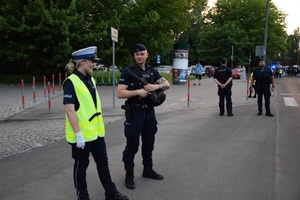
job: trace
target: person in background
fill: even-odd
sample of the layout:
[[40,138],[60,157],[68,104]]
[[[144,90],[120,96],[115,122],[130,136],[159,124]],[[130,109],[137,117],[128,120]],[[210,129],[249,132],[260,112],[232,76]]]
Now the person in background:
[[244,66],[242,66],[241,69],[241,78],[240,76],[241,81],[246,82],[246,70]]
[[200,63],[199,61],[196,65],[194,74],[195,76],[195,80],[193,85],[197,85],[196,84],[197,81],[199,86],[200,84],[201,86],[202,72],[203,67]]
[[66,114],[66,140],[71,146],[74,163],[73,173],[74,183],[78,200],[90,200],[87,188],[86,175],[86,171],[89,165],[89,156],[91,153],[96,164],[98,175],[105,191],[106,200],[129,200],[126,196],[118,192],[117,188],[111,179],[108,162],[105,139],[105,129],[102,114],[100,97],[96,88],[96,84],[94,78],[91,76],[93,71],[97,50],[97,46],[92,46],[73,52],[72,55],[76,65],[74,72],[64,81],[63,86],[64,93],[63,102]]
[[[122,106],[125,110],[126,121],[124,123],[124,129],[126,140],[127,140],[123,156],[124,167],[126,172],[125,180],[125,184],[128,189],[135,189],[136,186],[134,180],[134,169],[135,165],[134,160],[135,156],[139,148],[140,138],[141,136],[142,148],[141,146],[142,156],[142,163],[144,167],[142,175],[143,177],[158,180],[162,180],[164,177],[153,170],[153,163],[152,154],[154,149],[155,137],[158,129],[154,106],[150,97],[152,92],[156,91],[160,91],[164,92],[165,90],[169,89],[170,85],[168,81],[158,73],[160,72],[145,63],[148,57],[148,52],[146,48],[143,44],[136,44],[133,51],[135,62],[122,71],[117,88],[117,98],[126,98],[125,105]],[[143,85],[135,76],[143,78],[148,84]]]
[[231,100],[232,92],[231,90],[232,86],[232,73],[231,69],[227,66],[227,60],[226,58],[222,58],[220,62],[221,66],[217,67],[217,69],[215,71],[214,77],[214,81],[217,83],[218,87],[219,102],[220,116],[223,116],[224,114],[225,108],[225,98],[226,100],[226,108],[227,114],[229,117],[233,116],[232,109],[232,98]]
[[[265,62],[261,59],[259,62],[259,67],[254,70],[252,79],[251,80],[251,88],[254,88],[254,82],[256,86],[256,88],[255,88],[258,98],[257,102],[258,106],[258,111],[257,115],[262,115],[262,99],[264,95],[264,97],[266,113],[265,115],[271,117],[275,116],[271,113],[270,106],[271,89],[272,91],[275,89],[274,76],[271,69],[270,68],[265,66]],[[270,84],[271,86],[272,84],[271,88],[270,90]]]
[[[256,85],[255,82],[256,82],[254,79],[253,86],[252,88],[250,84],[249,91],[249,96],[247,97],[251,98],[252,96],[252,92],[254,92],[253,98],[256,98],[256,93],[257,95],[256,91],[255,87],[256,89]],[[250,82],[253,76],[253,71],[250,76]]]
[[75,68],[75,63],[71,58],[68,63],[67,63],[65,67],[65,71],[66,71],[68,75],[72,74]]

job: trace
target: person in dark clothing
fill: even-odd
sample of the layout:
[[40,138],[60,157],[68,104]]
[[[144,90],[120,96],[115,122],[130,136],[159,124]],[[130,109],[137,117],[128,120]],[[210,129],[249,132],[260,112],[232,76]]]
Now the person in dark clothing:
[[[161,76],[157,70],[146,64],[146,61],[148,57],[148,53],[146,47],[141,44],[136,44],[134,50],[135,63],[130,65],[122,71],[117,88],[117,98],[126,98],[125,105],[124,105],[126,121],[124,123],[124,130],[127,141],[125,149],[123,152],[123,159],[125,171],[126,171],[125,184],[128,189],[135,189],[134,174],[134,159],[135,155],[138,151],[140,139],[141,136],[142,148],[141,147],[144,168],[142,176],[147,178],[151,178],[157,180],[162,180],[163,176],[155,172],[152,168],[153,164],[152,153],[154,149],[155,135],[157,131],[157,122],[155,114],[154,106],[150,97],[151,93],[155,91],[161,91],[163,92],[169,88],[170,84],[165,78]],[[143,85],[140,80],[136,76],[141,78],[148,83]]]
[[[271,117],[275,116],[271,113],[270,106],[271,89],[272,91],[273,91],[275,87],[274,82],[274,76],[271,69],[267,67],[265,67],[265,63],[262,59],[259,62],[259,67],[254,70],[250,85],[252,89],[253,88],[255,82],[255,88],[258,98],[257,102],[258,106],[258,111],[257,115],[262,115],[262,98],[264,97],[266,113],[265,115]],[[270,84],[271,86],[272,84],[271,88],[270,90]]]
[[232,93],[231,89],[232,87],[232,70],[228,67],[227,66],[227,60],[226,58],[222,58],[220,62],[221,66],[217,67],[217,69],[215,71],[214,77],[214,81],[217,83],[218,87],[219,102],[220,116],[223,116],[224,114],[225,108],[225,98],[226,100],[226,107],[227,115],[229,116],[233,116],[232,109],[232,101],[231,97]]

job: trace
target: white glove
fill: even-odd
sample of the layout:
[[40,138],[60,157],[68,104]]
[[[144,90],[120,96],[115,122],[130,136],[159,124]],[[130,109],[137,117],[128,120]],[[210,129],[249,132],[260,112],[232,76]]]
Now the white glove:
[[84,149],[85,145],[85,141],[83,136],[81,132],[77,132],[76,135],[77,143],[76,147],[79,148]]

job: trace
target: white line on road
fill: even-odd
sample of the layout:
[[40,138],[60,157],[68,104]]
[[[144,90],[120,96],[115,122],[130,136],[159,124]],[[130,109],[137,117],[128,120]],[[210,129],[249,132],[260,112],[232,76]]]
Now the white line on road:
[[286,93],[281,93],[282,96],[292,96],[292,94]]
[[296,102],[295,98],[291,97],[284,97],[284,102],[286,107],[287,106],[299,107],[298,103]]

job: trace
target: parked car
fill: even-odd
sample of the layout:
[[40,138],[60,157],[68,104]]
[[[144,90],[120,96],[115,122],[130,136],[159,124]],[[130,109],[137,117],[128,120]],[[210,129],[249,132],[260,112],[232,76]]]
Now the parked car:
[[160,65],[160,67],[159,65],[157,69],[159,73],[171,73],[172,71],[173,66],[165,65]]
[[240,79],[241,75],[241,68],[234,68],[232,71],[232,75],[233,79]]
[[212,66],[210,65],[206,65],[204,66],[205,74],[206,76],[210,78],[210,77],[214,76],[215,70],[216,69]]

